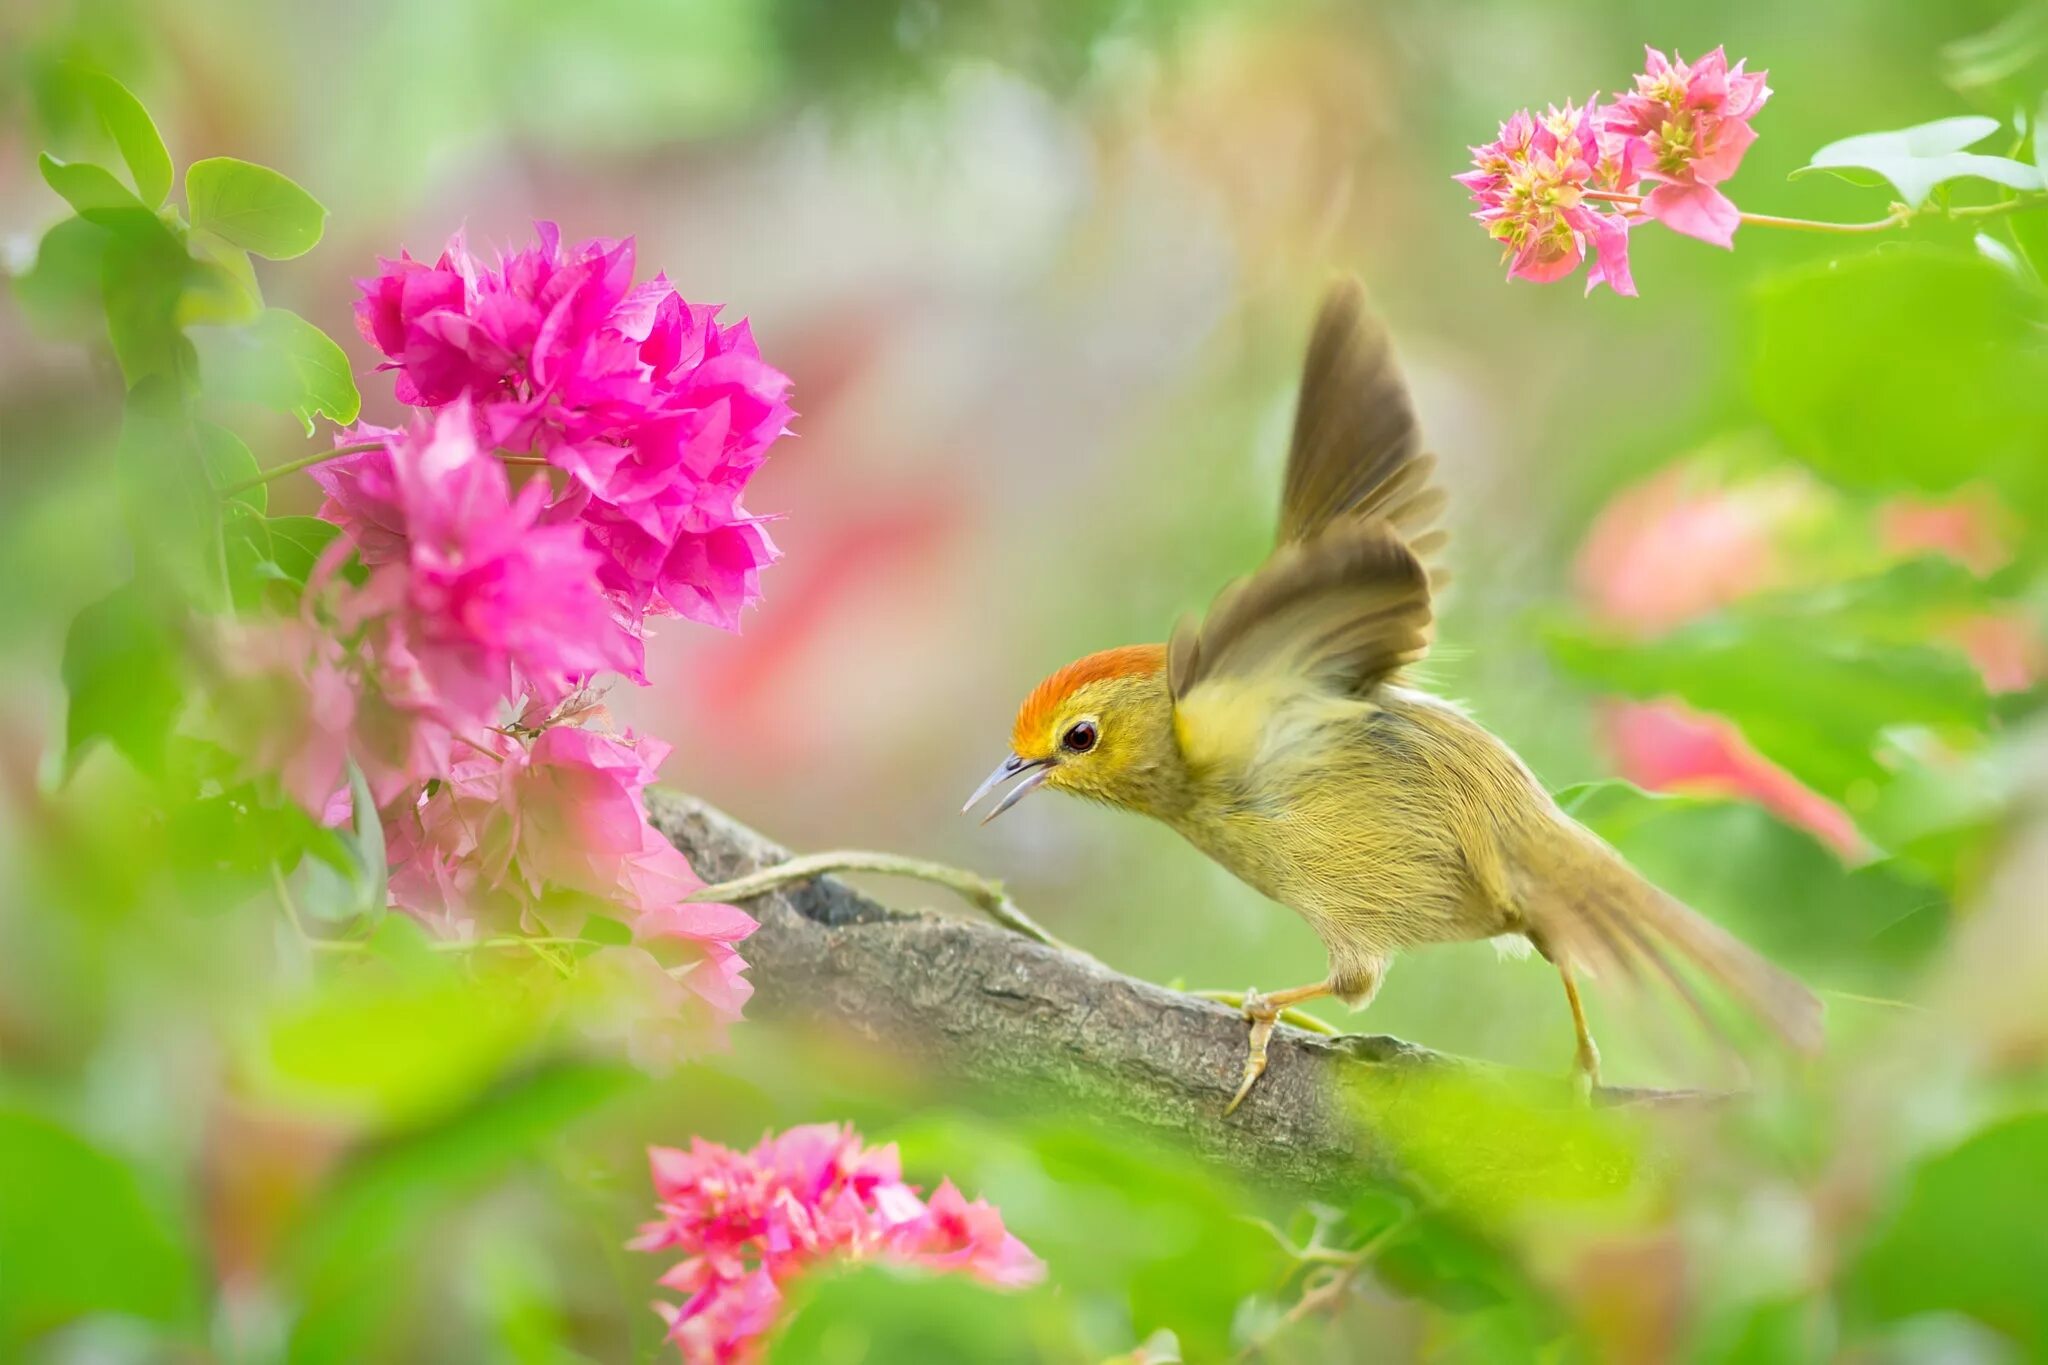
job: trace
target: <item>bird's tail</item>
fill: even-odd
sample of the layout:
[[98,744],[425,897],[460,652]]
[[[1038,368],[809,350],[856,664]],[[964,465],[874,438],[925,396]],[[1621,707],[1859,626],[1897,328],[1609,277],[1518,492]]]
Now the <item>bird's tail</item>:
[[1711,1030],[1715,1020],[1686,971],[1695,971],[1765,1024],[1790,1048],[1808,1056],[1820,1052],[1823,1043],[1822,1004],[1802,982],[1773,964],[1724,929],[1650,883],[1601,840],[1565,816],[1565,865],[1532,898],[1527,910],[1533,937],[1548,955],[1599,974],[1639,980],[1651,974],[1665,982]]

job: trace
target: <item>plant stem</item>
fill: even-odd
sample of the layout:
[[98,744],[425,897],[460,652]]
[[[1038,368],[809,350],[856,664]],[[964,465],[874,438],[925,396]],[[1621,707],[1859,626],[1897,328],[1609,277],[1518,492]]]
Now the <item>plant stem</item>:
[[789,884],[839,872],[865,872],[904,877],[944,886],[986,913],[998,924],[1046,946],[1069,952],[1080,952],[1048,932],[1009,899],[1000,883],[972,872],[929,861],[878,852],[844,850],[802,856],[714,886],[708,886],[685,898],[691,902],[736,901],[751,899]]
[[[1739,217],[1743,224],[1801,231],[1843,234],[1856,234],[1885,231],[1904,226],[1918,218],[1932,216],[1954,220],[1984,218],[2048,207],[2048,194],[2022,197],[1991,204],[1944,208],[1927,205],[1915,208],[1900,204],[1884,219],[1855,223],[1841,223],[1743,212]],[[1641,207],[1645,197],[1641,195],[1607,191],[1586,190],[1582,193],[1586,200],[1626,207]]]
[[365,453],[384,448],[386,441],[356,443],[337,447],[276,466],[221,490],[221,498],[230,498],[255,487],[334,459],[353,454]]
[[[471,940],[438,940],[427,945],[429,952],[458,953],[481,949],[504,950],[532,950],[552,946],[568,946],[590,942],[579,938],[511,935]],[[372,946],[365,940],[307,938],[308,944],[315,951],[345,954],[368,952]]]
[[[372,441],[343,445],[279,465],[220,490],[222,499],[229,499],[252,488],[341,457],[384,449],[389,443],[384,441]],[[547,467],[549,462],[542,456],[500,454],[497,458],[505,465],[528,467]]]

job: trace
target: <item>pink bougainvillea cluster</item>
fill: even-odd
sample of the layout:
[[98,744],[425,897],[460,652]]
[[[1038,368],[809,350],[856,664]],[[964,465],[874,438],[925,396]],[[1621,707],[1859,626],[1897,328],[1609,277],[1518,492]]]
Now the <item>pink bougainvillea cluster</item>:
[[782,1284],[823,1262],[884,1258],[973,1276],[991,1284],[1022,1287],[1043,1277],[1043,1264],[1005,1227],[1000,1213],[982,1200],[969,1201],[947,1180],[926,1200],[903,1181],[895,1145],[867,1148],[852,1127],[812,1124],[767,1137],[745,1154],[698,1138],[687,1151],[656,1147],[649,1152],[660,1217],[644,1225],[632,1249],[685,1255],[659,1282],[686,1297],[682,1304],[656,1304],[684,1358],[692,1364],[752,1361],[777,1314]]
[[1587,290],[1604,282],[1623,295],[1636,295],[1628,257],[1628,230],[1647,220],[1724,247],[1730,246],[1742,215],[1718,186],[1732,176],[1756,135],[1749,122],[1771,94],[1763,72],[1748,73],[1718,48],[1691,64],[1648,48],[1646,68],[1629,91],[1602,105],[1597,95],[1584,105],[1553,106],[1540,117],[1521,110],[1502,124],[1496,141],[1473,149],[1474,169],[1456,177],[1479,207],[1473,215],[1501,245],[1510,276],[1542,282],[1565,278],[1590,257]]
[[749,991],[734,944],[755,927],[737,908],[686,902],[703,883],[649,821],[643,794],[666,750],[659,742],[610,731],[592,683],[613,672],[644,683],[642,642],[649,617],[675,616],[733,629],[775,547],[740,495],[790,418],[787,378],[761,360],[746,324],[719,326],[715,308],[686,302],[662,277],[634,286],[632,243],[595,241],[565,251],[552,224],[539,225],[540,243],[484,268],[456,240],[433,266],[402,256],[360,284],[359,327],[396,373],[398,398],[426,411],[402,430],[363,424],[336,437],[344,453],[311,469],[326,496],[319,514],[342,531],[314,569],[298,617],[232,627],[222,641],[223,696],[262,705],[271,723],[243,742],[253,765],[278,774],[295,800],[336,820],[351,818],[347,763],[358,765],[385,829],[392,903],[450,939],[501,933],[578,937],[594,912],[623,922],[631,941],[594,949],[589,966],[643,986],[652,999],[650,1038],[671,1052],[736,1017]]

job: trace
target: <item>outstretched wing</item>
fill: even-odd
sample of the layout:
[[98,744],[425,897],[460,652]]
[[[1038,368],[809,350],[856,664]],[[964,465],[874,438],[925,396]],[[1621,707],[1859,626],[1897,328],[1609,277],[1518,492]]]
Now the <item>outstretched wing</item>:
[[1363,286],[1353,278],[1334,285],[1326,295],[1313,332],[1302,377],[1279,518],[1278,544],[1304,542],[1341,520],[1378,518],[1387,522],[1426,566],[1440,552],[1447,535],[1435,526],[1446,499],[1430,482],[1436,461],[1421,451],[1421,435],[1410,398],[1385,330],[1368,310]]
[[1389,523],[1377,519],[1340,521],[1308,541],[1282,545],[1258,571],[1224,588],[1199,626],[1183,621],[1169,644],[1167,680],[1177,703],[1207,683],[1271,686],[1364,696],[1402,665],[1418,661],[1427,650],[1432,619],[1427,571]]
[[1341,697],[1363,697],[1427,651],[1433,618],[1428,557],[1445,538],[1434,524],[1445,498],[1428,482],[1434,461],[1420,453],[1419,427],[1384,331],[1367,313],[1362,286],[1351,280],[1332,287],[1321,308],[1306,359],[1282,503],[1278,546],[1261,569],[1223,590],[1199,626],[1183,621],[1169,644],[1168,681],[1184,727],[1240,728],[1229,717],[1261,714],[1278,693],[1315,692]]

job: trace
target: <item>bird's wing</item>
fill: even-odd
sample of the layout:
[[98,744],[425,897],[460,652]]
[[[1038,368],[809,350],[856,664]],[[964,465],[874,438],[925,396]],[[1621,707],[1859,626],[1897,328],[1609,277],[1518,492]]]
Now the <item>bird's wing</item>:
[[1200,624],[1183,620],[1169,642],[1167,667],[1179,738],[1190,761],[1202,766],[1248,760],[1264,743],[1263,727],[1302,700],[1365,698],[1401,666],[1420,660],[1426,651],[1432,622],[1428,572],[1386,521],[1346,519],[1305,542],[1280,546],[1259,570],[1223,589]]
[[1280,546],[1307,541],[1338,521],[1379,519],[1387,523],[1427,567],[1440,552],[1447,534],[1436,526],[1446,498],[1431,482],[1435,458],[1422,452],[1419,424],[1385,329],[1369,312],[1363,286],[1353,278],[1331,286],[1321,307],[1304,364],[1276,537]]

